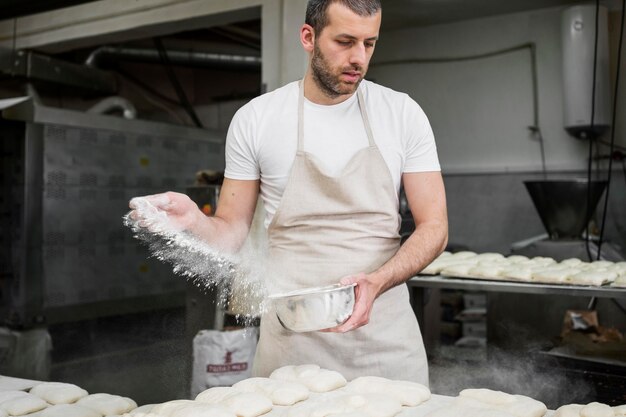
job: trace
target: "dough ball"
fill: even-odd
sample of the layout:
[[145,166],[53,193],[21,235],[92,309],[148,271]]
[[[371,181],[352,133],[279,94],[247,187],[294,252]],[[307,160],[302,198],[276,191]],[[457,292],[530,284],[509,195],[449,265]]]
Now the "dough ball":
[[209,404],[192,401],[191,402],[176,408],[169,414],[169,417],[237,417],[235,414],[224,407],[220,405]]
[[547,267],[549,268],[538,270],[533,273],[532,280],[536,282],[549,283],[566,283],[569,277],[579,272],[576,268],[562,267]]
[[300,401],[306,400],[309,396],[309,390],[305,385],[295,382],[289,382],[267,378],[257,377],[255,378],[248,378],[233,385],[233,387],[244,392],[256,392],[266,396],[271,400],[274,405],[281,405],[285,406],[292,405]]
[[54,405],[45,409],[41,413],[41,417],[100,417],[102,415],[88,408],[73,404],[57,404],[59,405]]
[[121,414],[129,412],[137,407],[137,404],[129,398],[103,393],[96,394],[92,394],[82,398],[75,403],[77,404],[86,407],[105,415],[110,415]]
[[606,283],[613,281],[617,278],[617,273],[610,271],[590,271],[582,271],[575,274],[570,277],[570,281],[574,284],[583,285],[587,285],[600,286]]
[[626,404],[624,405],[622,405],[613,407],[614,415],[617,417],[619,417],[626,416]]
[[138,414],[143,413],[141,414],[146,414],[150,413],[153,408],[154,408],[156,404],[147,404],[142,406],[141,406],[134,409],[127,414],[129,414],[133,415],[134,414]]
[[554,417],[580,417],[580,412],[584,406],[579,404],[568,404],[570,405],[565,405],[558,408],[555,412]]
[[123,417],[163,417],[156,414],[150,413],[138,412],[136,413],[126,413],[121,416]]
[[518,266],[514,265],[503,268],[500,272],[501,277],[513,280],[524,281],[531,281],[533,272],[530,267]]
[[524,262],[528,262],[529,260],[529,258],[525,256],[521,255],[511,255],[506,258],[509,263],[511,264]]
[[13,398],[0,401],[0,408],[8,413],[8,415],[15,416],[20,416],[36,412],[44,409],[48,407],[48,403],[42,399],[34,395],[22,392],[23,395],[19,395]]
[[418,383],[407,381],[402,381],[390,380],[385,378],[372,376],[359,377],[350,382],[346,387],[346,390],[366,396],[370,394],[380,394],[398,400],[403,406],[416,406],[430,398],[430,392],[427,387]]
[[612,408],[608,405],[596,402],[593,402],[583,407],[580,411],[580,417],[614,417],[614,413]]
[[196,401],[205,403],[222,405],[240,417],[255,417],[266,413],[271,410],[273,406],[272,402],[267,396],[254,392],[243,392],[231,387],[214,387],[202,392],[196,397]]
[[317,365],[302,365],[298,366],[285,366],[275,370],[270,376],[271,379],[301,383],[307,387],[310,391],[319,393],[331,391],[345,386],[347,383],[346,379],[338,372],[321,368]]
[[47,382],[36,386],[31,389],[30,393],[39,397],[51,404],[55,405],[58,404],[68,404],[73,403],[80,399],[88,395],[87,391],[73,384],[56,382]]
[[440,272],[443,275],[454,277],[455,276],[459,276],[463,277],[469,275],[469,271],[476,266],[476,263],[470,262],[463,262],[461,263],[457,263],[451,264],[443,268]]
[[150,413],[159,415],[165,417],[169,417],[175,411],[182,408],[186,405],[193,403],[193,401],[189,400],[174,400],[163,403],[155,405],[151,410]]
[[577,258],[569,258],[560,262],[559,264],[565,266],[577,266],[583,263],[583,261]]
[[380,395],[370,395],[366,396],[344,392],[336,392],[315,399],[311,399],[290,408],[286,417],[323,417],[330,416],[334,417],[343,416],[376,417],[393,417],[402,411],[402,405],[397,400]]
[[480,408],[466,407],[458,405],[449,405],[430,412],[424,417],[516,417],[511,414],[500,410]]
[[499,410],[518,417],[541,417],[547,412],[547,407],[542,403],[529,397],[520,395],[514,395],[498,391],[487,389],[467,389],[460,392],[456,404],[474,408],[479,408]]

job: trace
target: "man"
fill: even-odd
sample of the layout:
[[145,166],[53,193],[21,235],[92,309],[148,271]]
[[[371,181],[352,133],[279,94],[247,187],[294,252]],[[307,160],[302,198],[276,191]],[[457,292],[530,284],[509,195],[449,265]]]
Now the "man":
[[[228,250],[237,250],[248,234],[259,190],[265,203],[270,257],[278,288],[289,290],[338,283],[356,283],[356,301],[351,317],[338,327],[321,332],[292,333],[282,328],[271,312],[262,317],[260,338],[255,361],[255,375],[264,377],[282,365],[312,363],[341,372],[349,379],[368,374],[429,384],[426,357],[418,325],[410,305],[405,281],[432,261],[447,244],[447,219],[444,189],[431,128],[425,115],[417,104],[406,95],[363,80],[379,34],[382,8],[379,0],[309,0],[305,22],[300,31],[300,40],[309,57],[309,67],[303,79],[256,98],[239,110],[233,119],[227,136],[225,176],[216,215],[207,219],[186,196],[172,192],[153,198],[182,227]],[[398,195],[402,182],[417,229],[400,248]]]

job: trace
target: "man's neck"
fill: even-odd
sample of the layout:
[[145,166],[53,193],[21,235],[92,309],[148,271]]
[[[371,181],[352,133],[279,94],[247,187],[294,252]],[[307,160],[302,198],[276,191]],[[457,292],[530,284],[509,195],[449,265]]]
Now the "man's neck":
[[305,75],[304,82],[304,94],[307,99],[312,102],[316,104],[325,105],[331,105],[338,104],[350,98],[354,93],[341,95],[335,97],[331,97],[326,94],[317,84],[309,70]]

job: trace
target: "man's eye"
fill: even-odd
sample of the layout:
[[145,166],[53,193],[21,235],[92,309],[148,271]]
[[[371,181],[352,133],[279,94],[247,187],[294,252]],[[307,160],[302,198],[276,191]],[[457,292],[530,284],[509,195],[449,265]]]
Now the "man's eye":
[[351,41],[337,41],[340,45],[345,46],[347,46],[351,45]]
[[366,42],[365,45],[366,47],[371,48],[375,46],[376,45],[372,42]]

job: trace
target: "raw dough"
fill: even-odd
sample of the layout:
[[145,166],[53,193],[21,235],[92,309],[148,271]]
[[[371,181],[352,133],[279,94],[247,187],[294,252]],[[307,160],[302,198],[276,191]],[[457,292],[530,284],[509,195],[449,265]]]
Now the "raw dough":
[[583,263],[583,261],[577,258],[569,258],[560,262],[559,264],[565,266],[578,266]]
[[500,410],[480,408],[466,407],[455,405],[450,405],[433,411],[425,415],[425,417],[515,417],[514,415]]
[[390,380],[385,378],[372,376],[359,377],[351,381],[345,388],[348,391],[367,396],[371,394],[377,394],[384,395],[397,400],[404,406],[416,406],[429,399],[431,394],[428,388],[418,383],[407,381]]
[[148,404],[141,406],[134,409],[128,413],[132,415],[135,414],[143,413],[144,414],[151,413],[151,410],[157,405],[155,404]]
[[28,390],[37,385],[41,384],[41,381],[30,380],[5,376],[0,376],[0,391],[19,390]]
[[31,389],[30,393],[39,397],[51,404],[67,404],[76,402],[79,399],[88,395],[87,391],[73,384],[56,382],[48,382],[36,386]]
[[553,417],[580,417],[580,412],[584,406],[579,404],[568,404],[570,405],[565,405],[558,408],[555,413]]
[[494,409],[508,413],[518,417],[541,417],[547,412],[547,407],[542,403],[529,397],[520,395],[514,395],[498,391],[486,389],[468,389],[461,391],[457,399],[456,404],[477,408]]
[[168,417],[237,417],[233,412],[220,405],[209,404],[193,401],[189,404],[185,404],[177,408],[170,413]]
[[346,379],[338,372],[321,368],[317,365],[285,366],[275,370],[270,376],[271,379],[300,383],[306,386],[310,391],[319,393],[331,391],[345,386],[347,383]]
[[626,416],[626,405],[619,405],[621,406],[617,406],[613,407],[613,410],[616,417],[619,417]]
[[218,404],[226,407],[240,417],[255,417],[269,412],[273,407],[272,401],[267,396],[254,392],[244,392],[231,387],[215,387],[204,391],[195,398],[195,401],[211,404]]
[[101,417],[101,414],[87,408],[73,404],[59,404],[47,408],[41,412],[41,417]]
[[514,265],[505,268],[500,272],[500,276],[507,279],[523,281],[531,281],[532,277],[533,270],[529,267],[519,266]]
[[382,395],[374,394],[366,396],[342,392],[336,392],[316,399],[311,399],[290,408],[286,417],[344,417],[348,416],[373,417],[393,417],[402,411],[402,406],[399,401]]
[[469,275],[472,275],[489,279],[497,279],[501,278],[501,272],[506,269],[506,264],[482,263],[482,262],[472,268],[468,271]]
[[150,413],[139,412],[137,413],[126,413],[121,416],[123,417],[163,417],[161,416],[156,414]]
[[580,411],[580,417],[614,417],[614,412],[612,408],[608,405],[596,402],[593,402],[583,407]]
[[618,287],[626,287],[626,275],[622,275],[615,279],[615,280],[611,285],[611,286]]
[[89,395],[77,401],[76,404],[89,408],[104,415],[110,415],[126,413],[138,407],[137,405],[132,399],[115,395],[103,393]]
[[151,414],[156,414],[164,417],[168,417],[175,411],[187,405],[194,403],[193,401],[189,400],[174,400],[155,405],[150,411]]
[[463,277],[469,275],[469,271],[477,264],[469,261],[468,262],[456,263],[446,266],[439,272],[443,275],[452,277],[459,276]]
[[531,279],[535,282],[548,283],[558,283],[560,284],[567,283],[569,277],[577,273],[579,271],[575,268],[563,267],[548,267],[548,268],[539,270],[534,272]]
[[575,274],[570,277],[570,281],[574,284],[583,285],[587,285],[600,286],[606,283],[614,281],[617,277],[617,273],[609,271],[594,271],[590,270],[588,271],[582,271]]
[[506,258],[509,263],[516,263],[525,262],[529,261],[529,258],[525,256],[521,255],[511,255]]
[[48,407],[48,403],[42,399],[34,395],[21,392],[25,395],[20,395],[13,398],[2,401],[0,399],[0,408],[12,416],[20,416],[36,412],[44,409]]
[[488,389],[464,389],[459,394],[460,399],[466,398],[470,398],[478,401],[484,403],[494,405],[505,405],[510,404],[516,401],[516,399],[513,395],[499,391],[496,391]]
[[282,381],[268,378],[258,377],[245,379],[233,385],[233,388],[246,392],[256,392],[266,396],[271,400],[274,405],[283,405],[285,406],[292,405],[309,397],[309,389],[304,385],[299,383]]

